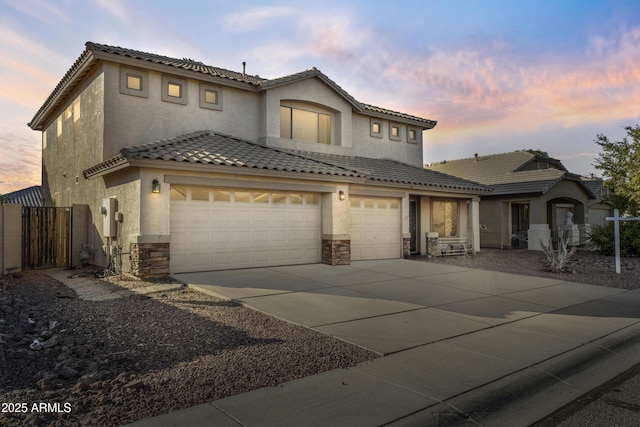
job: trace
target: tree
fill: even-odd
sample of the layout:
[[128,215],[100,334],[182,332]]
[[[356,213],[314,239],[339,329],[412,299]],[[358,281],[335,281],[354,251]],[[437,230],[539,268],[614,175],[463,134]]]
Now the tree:
[[[601,147],[602,151],[596,159],[595,168],[602,171],[605,185],[612,193],[608,200],[613,203],[614,208],[619,209],[622,215],[635,216],[640,215],[640,126],[636,125],[635,127],[625,127],[627,135],[621,141],[610,141],[604,134],[599,134],[594,142]],[[620,224],[621,256],[640,256],[640,221],[625,221]],[[606,225],[593,227],[590,238],[593,243],[606,255],[614,255],[614,224],[610,221]]]
[[549,158],[550,157],[548,153],[548,152],[542,150],[536,149],[525,149],[521,151],[524,151],[534,155],[545,158]]
[[594,142],[600,146],[602,150],[596,159],[595,168],[602,171],[605,185],[613,194],[609,199],[621,213],[634,216],[640,214],[640,125],[624,127],[627,134],[621,141],[610,141],[606,135],[599,134]]

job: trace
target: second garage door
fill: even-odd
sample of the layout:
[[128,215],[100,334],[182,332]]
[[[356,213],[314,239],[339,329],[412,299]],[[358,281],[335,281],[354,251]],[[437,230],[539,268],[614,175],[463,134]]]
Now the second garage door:
[[321,262],[321,209],[319,194],[310,193],[277,192],[196,188],[171,186],[171,254],[170,267],[172,272],[182,272],[311,263]]
[[402,248],[401,219],[401,199],[393,198],[379,198],[350,196],[351,230],[351,260],[358,260],[383,259],[401,258]]

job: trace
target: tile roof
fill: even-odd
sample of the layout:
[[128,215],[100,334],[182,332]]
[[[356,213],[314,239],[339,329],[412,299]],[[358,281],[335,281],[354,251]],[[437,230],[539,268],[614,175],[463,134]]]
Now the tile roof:
[[157,160],[225,166],[323,175],[344,178],[359,178],[364,180],[427,187],[433,189],[442,189],[480,193],[489,193],[489,189],[482,185],[451,176],[391,160],[331,155],[299,151],[276,149],[229,136],[215,133],[211,131],[200,131],[189,134],[122,149],[119,155],[84,171],[85,178],[90,178],[128,166],[134,160]]
[[512,152],[483,156],[469,158],[436,163],[429,165],[429,169],[442,172],[487,185],[491,185],[531,181],[552,180],[560,177],[567,171],[553,168],[530,170],[520,170],[526,165],[535,160],[536,156],[525,151],[516,151]]
[[257,86],[266,80],[257,76],[250,75],[207,65],[201,62],[186,58],[180,59],[124,48],[90,42],[86,42],[86,49],[93,52],[99,52],[126,57],[167,66],[178,68],[203,74],[246,83]]
[[433,128],[437,123],[437,121],[426,119],[411,115],[387,109],[367,104],[362,104],[365,110],[389,116],[393,116],[398,118],[410,120],[427,124],[429,128]]
[[43,206],[42,186],[33,186],[28,188],[19,190],[9,193],[3,195],[1,199],[4,199],[5,203],[14,204],[20,204],[24,206],[33,207],[39,207]]
[[119,155],[84,171],[85,178],[120,168],[130,163],[131,160],[142,160],[146,159],[205,164],[277,171],[295,172],[358,178],[363,176],[356,171],[306,158],[296,154],[268,147],[226,135],[215,133],[211,131],[199,131],[177,137],[152,142],[122,149]]
[[[519,194],[544,194],[563,179],[577,182],[584,190],[590,198],[595,198],[594,194],[578,176],[567,171],[558,159],[537,156],[525,151],[515,151],[513,152],[441,162],[430,165],[428,169],[470,180],[489,186],[493,189],[490,196],[512,195]],[[534,161],[542,161],[557,166],[544,169],[527,169]]]
[[355,170],[367,175],[368,180],[372,181],[438,188],[444,188],[452,190],[462,190],[488,193],[490,190],[486,186],[450,175],[411,165],[393,160],[362,157],[356,157],[309,152],[297,152],[306,157],[311,158]]
[[204,75],[216,77],[246,85],[257,90],[264,90],[295,81],[311,77],[318,77],[330,86],[350,103],[357,112],[364,113],[381,114],[393,118],[412,121],[428,129],[433,128],[437,122],[419,117],[361,103],[324,74],[314,67],[302,72],[274,79],[266,79],[256,75],[251,75],[208,65],[188,58],[176,58],[125,48],[95,43],[87,41],[85,50],[66,73],[40,108],[28,125],[35,130],[41,130],[50,117],[54,113],[68,101],[67,97],[71,94],[85,75],[89,72],[99,59],[109,59],[117,62],[119,57],[124,59],[141,61],[140,67],[144,67],[144,63],[149,63]]

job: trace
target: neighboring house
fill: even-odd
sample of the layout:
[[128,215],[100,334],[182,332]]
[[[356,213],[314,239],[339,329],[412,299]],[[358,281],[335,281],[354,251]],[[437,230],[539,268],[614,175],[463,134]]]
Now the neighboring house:
[[33,207],[39,207],[43,206],[42,187],[40,186],[34,186],[19,190],[0,196],[0,202],[4,204],[21,204],[22,206]]
[[602,179],[597,177],[592,176],[590,177],[581,177],[582,182],[589,188],[592,193],[596,196],[594,200],[589,200],[588,214],[589,224],[593,226],[602,226],[607,224],[606,217],[613,215],[613,203],[607,200],[611,194],[609,189],[605,187]]
[[[595,188],[581,177],[567,171],[559,160],[534,154],[527,151],[516,151],[502,154],[475,157],[451,161],[445,161],[429,165],[429,169],[484,184],[493,189],[491,193],[481,197],[480,212],[481,234],[480,241],[481,247],[505,248],[530,247],[528,238],[533,228],[535,237],[544,232],[553,235],[566,221],[567,213],[571,211],[573,223],[579,225],[582,239],[587,228],[585,224],[598,224],[609,205],[599,200],[591,188]],[[533,246],[537,248],[537,240]]]
[[347,264],[354,260],[397,258],[425,251],[424,233],[434,231],[466,238],[478,248],[478,196],[490,192],[485,186],[422,168],[423,132],[436,126],[434,121],[361,103],[316,68],[275,80],[208,66],[189,59],[179,59],[88,42],[86,48],[36,114],[28,126],[42,132],[44,193],[48,204],[60,206],[83,205],[88,217],[85,243],[93,247],[92,262],[106,265],[110,256],[122,249],[124,270],[140,276],[177,272],[308,263]]

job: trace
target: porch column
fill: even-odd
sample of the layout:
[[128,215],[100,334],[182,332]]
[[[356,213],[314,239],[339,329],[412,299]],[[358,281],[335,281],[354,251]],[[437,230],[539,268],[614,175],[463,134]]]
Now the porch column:
[[470,221],[470,226],[473,252],[475,253],[480,251],[480,236],[479,217],[479,213],[480,197],[474,197],[469,201],[470,205],[469,208],[470,218],[467,220]]

